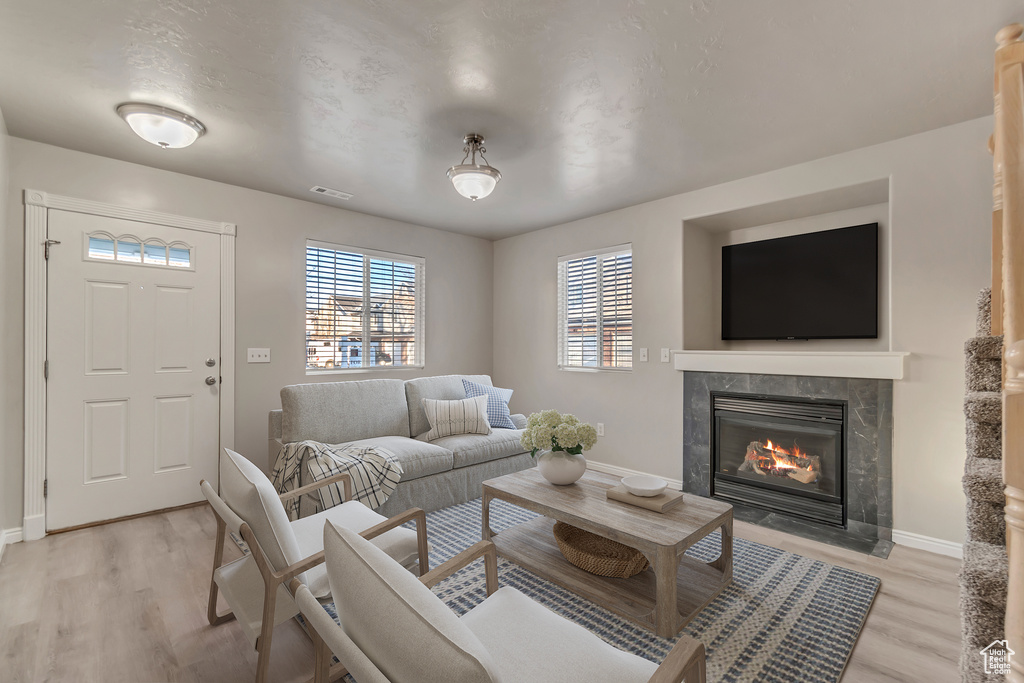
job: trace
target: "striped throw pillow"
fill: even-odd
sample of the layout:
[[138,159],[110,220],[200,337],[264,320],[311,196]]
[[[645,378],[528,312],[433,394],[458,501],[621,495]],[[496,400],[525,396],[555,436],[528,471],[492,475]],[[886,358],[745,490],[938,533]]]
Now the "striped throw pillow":
[[460,434],[490,434],[491,430],[488,420],[486,396],[455,400],[440,400],[424,398],[422,402],[431,430],[424,436],[428,442],[442,437]]

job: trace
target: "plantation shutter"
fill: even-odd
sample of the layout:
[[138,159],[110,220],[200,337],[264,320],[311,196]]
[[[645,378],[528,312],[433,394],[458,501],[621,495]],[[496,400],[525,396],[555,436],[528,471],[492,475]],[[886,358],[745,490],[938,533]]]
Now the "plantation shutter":
[[423,366],[423,259],[308,241],[306,264],[306,346],[308,371],[387,366]]
[[631,245],[623,245],[611,249],[560,258],[558,264],[559,308],[559,368],[576,368],[629,369],[632,364],[632,266]]

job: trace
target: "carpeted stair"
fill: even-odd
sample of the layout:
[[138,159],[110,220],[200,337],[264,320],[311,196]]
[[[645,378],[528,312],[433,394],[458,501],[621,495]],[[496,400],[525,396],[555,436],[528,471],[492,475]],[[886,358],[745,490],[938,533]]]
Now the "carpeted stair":
[[1001,675],[985,674],[980,650],[995,640],[1004,638],[1004,622],[1008,574],[1005,531],[1001,441],[1001,374],[1002,336],[991,336],[990,290],[986,289],[979,294],[977,336],[966,341],[966,392],[964,408],[967,427],[967,454],[963,484],[966,497],[967,536],[960,576],[960,603],[963,639],[960,668],[964,683],[991,683],[1004,680]]

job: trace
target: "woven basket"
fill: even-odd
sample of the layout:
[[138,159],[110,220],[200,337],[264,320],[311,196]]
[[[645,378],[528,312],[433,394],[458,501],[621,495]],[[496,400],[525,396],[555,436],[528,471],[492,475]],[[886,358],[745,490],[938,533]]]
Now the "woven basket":
[[648,562],[645,556],[638,550],[561,522],[556,522],[553,528],[553,533],[559,548],[565,558],[574,565],[588,572],[606,577],[627,578],[639,573],[648,567]]

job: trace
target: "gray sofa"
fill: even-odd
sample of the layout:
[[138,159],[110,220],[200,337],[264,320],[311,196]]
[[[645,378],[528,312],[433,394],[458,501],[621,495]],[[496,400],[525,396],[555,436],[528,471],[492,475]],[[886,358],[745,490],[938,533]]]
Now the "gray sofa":
[[331,444],[351,443],[379,446],[393,452],[404,471],[397,489],[378,512],[388,517],[411,507],[421,507],[427,512],[480,497],[484,480],[531,467],[535,462],[518,442],[527,418],[513,414],[512,419],[519,429],[493,429],[490,435],[471,434],[448,436],[429,442],[415,437],[424,435],[430,428],[421,400],[425,398],[448,400],[465,398],[463,378],[491,387],[491,378],[486,375],[448,375],[407,380],[383,379],[290,385],[281,390],[282,409],[270,411],[268,455],[273,469],[283,444],[307,440]]

